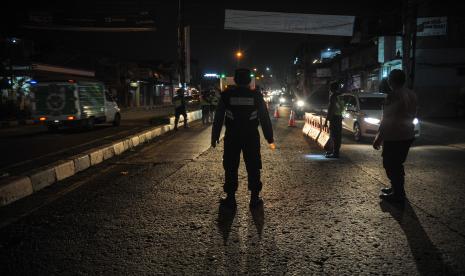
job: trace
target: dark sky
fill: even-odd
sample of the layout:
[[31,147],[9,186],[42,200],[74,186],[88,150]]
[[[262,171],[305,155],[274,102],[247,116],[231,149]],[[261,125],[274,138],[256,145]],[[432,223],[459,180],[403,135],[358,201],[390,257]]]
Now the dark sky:
[[[235,66],[234,51],[240,47],[244,50],[245,56],[242,66],[254,66],[261,67],[270,66],[277,71],[283,71],[291,64],[296,49],[303,41],[308,40],[309,44],[316,48],[337,47],[347,42],[347,38],[292,34],[239,31],[223,30],[225,8],[270,11],[304,13],[341,14],[364,16],[373,16],[381,14],[394,14],[399,11],[400,1],[344,1],[340,0],[318,1],[296,1],[292,0],[275,2],[267,1],[244,1],[185,1],[185,8],[186,22],[192,26],[191,35],[192,58],[198,60],[203,71],[220,72],[231,72]],[[102,54],[128,60],[140,60],[161,59],[173,62],[176,58],[176,38],[177,0],[155,1],[110,1],[96,0],[91,2],[83,0],[79,1],[72,1],[50,1],[46,3],[38,3],[23,7],[21,11],[34,10],[75,10],[82,13],[100,11],[104,12],[113,11],[123,12],[127,9],[138,10],[149,10],[156,20],[157,31],[149,33],[72,33],[50,32],[34,32],[29,34],[48,42],[52,48]]]

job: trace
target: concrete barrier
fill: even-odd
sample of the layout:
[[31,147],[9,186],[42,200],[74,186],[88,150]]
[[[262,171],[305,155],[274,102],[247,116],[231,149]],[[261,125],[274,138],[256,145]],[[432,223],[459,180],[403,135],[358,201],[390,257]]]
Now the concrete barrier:
[[89,153],[90,160],[91,164],[91,166],[94,166],[103,162],[103,151],[101,149],[97,149],[95,150],[91,150]]
[[106,160],[107,160],[115,156],[115,152],[114,151],[113,145],[109,145],[111,146],[107,146],[103,148],[102,147],[103,155],[103,159]]
[[[330,138],[329,131],[328,127],[324,127],[324,121],[327,119],[323,116],[312,113],[305,113],[305,122],[304,126],[302,130],[303,134],[307,136],[314,141],[321,147],[324,148]],[[328,124],[329,126],[329,121]]]
[[45,168],[40,168],[35,171],[30,173],[29,176],[32,186],[34,192],[38,191],[42,189],[51,185],[56,182],[56,175],[55,168],[53,167],[43,167]]
[[90,158],[88,154],[83,154],[85,155],[80,155],[73,158],[72,159],[74,163],[76,173],[82,171],[83,171],[90,167],[91,163]]
[[130,138],[130,144],[132,148],[137,147],[140,143],[139,136],[134,136]]
[[60,181],[74,175],[75,173],[74,161],[70,160],[66,161],[59,161],[55,167],[56,179],[58,181]]
[[119,155],[123,153],[125,151],[124,142],[125,141],[123,141],[113,144],[113,148],[114,152],[115,155]]
[[33,192],[32,184],[29,177],[22,176],[12,176],[14,177],[9,177],[0,182],[0,207],[11,203],[19,199],[32,194]]

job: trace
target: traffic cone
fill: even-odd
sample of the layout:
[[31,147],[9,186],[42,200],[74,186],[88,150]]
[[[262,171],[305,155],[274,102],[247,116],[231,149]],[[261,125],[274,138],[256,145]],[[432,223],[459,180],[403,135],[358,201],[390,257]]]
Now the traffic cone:
[[274,116],[274,118],[278,119],[279,117],[280,119],[279,111],[279,107],[278,105],[275,109]]
[[290,115],[289,121],[288,123],[288,127],[294,127],[296,126],[295,119],[295,114],[293,110],[291,110]]

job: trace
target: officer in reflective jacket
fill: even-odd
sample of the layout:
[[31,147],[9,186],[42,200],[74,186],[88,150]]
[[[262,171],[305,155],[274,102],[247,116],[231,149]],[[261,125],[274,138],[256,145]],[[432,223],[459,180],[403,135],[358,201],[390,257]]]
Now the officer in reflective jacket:
[[228,89],[221,94],[215,115],[211,140],[212,147],[215,147],[219,142],[220,135],[223,124],[225,124],[226,128],[224,140],[224,145],[223,166],[225,170],[225,175],[224,192],[228,195],[221,199],[221,203],[232,207],[236,207],[235,193],[238,187],[238,171],[241,151],[242,151],[248,175],[248,188],[251,192],[250,207],[254,208],[264,203],[259,196],[262,186],[260,179],[260,171],[262,167],[260,151],[260,136],[258,130],[258,125],[261,124],[264,136],[269,144],[274,143],[271,121],[262,95],[248,87],[251,81],[250,70],[246,69],[236,69],[234,80],[237,86]]

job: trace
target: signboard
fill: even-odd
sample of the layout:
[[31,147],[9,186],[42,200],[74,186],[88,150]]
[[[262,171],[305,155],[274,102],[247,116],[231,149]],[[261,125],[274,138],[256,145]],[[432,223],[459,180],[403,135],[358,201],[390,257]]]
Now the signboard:
[[446,35],[447,33],[447,17],[424,17],[422,18],[417,18],[417,36],[439,36]]
[[341,36],[352,36],[355,16],[339,15],[305,14],[269,12],[237,10],[231,10],[227,9],[225,12],[225,29],[234,30],[262,31],[269,32],[295,33],[324,35]]

